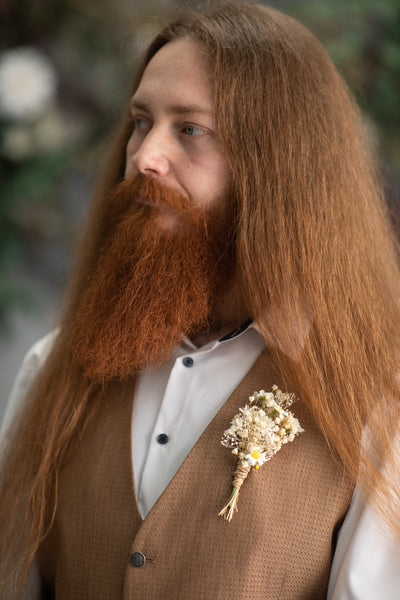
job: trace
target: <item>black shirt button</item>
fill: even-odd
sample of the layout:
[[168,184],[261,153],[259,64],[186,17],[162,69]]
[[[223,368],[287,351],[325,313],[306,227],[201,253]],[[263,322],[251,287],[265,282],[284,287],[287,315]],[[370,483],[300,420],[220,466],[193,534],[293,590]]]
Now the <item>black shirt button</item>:
[[168,435],[164,433],[162,433],[157,436],[157,441],[158,443],[163,445],[168,443],[169,439]]
[[185,367],[192,367],[194,363],[194,362],[193,358],[189,357],[184,357],[182,361]]
[[138,568],[143,567],[146,562],[146,558],[144,554],[140,552],[134,552],[130,557],[129,561],[132,567]]

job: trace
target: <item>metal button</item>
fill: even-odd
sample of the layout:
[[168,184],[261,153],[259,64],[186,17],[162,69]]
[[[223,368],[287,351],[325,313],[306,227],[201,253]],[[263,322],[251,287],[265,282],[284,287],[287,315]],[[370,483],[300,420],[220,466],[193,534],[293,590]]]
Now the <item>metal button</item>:
[[184,357],[182,361],[185,367],[192,367],[194,363],[194,362],[193,358],[189,357]]
[[164,433],[162,433],[157,436],[157,441],[158,443],[163,445],[168,443],[169,439],[168,435]]
[[134,552],[130,557],[129,561],[132,567],[139,568],[144,566],[146,562],[146,558],[144,554],[140,552]]

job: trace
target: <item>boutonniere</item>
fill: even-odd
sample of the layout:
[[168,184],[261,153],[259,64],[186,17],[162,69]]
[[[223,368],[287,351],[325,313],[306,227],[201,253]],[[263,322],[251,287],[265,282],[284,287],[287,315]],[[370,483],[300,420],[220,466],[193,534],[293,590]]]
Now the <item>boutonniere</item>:
[[219,514],[230,521],[237,506],[239,492],[241,487],[252,467],[257,470],[277,453],[283,445],[294,440],[295,436],[304,431],[292,413],[287,409],[296,399],[295,394],[282,392],[275,384],[271,392],[259,391],[249,397],[249,403],[234,416],[229,429],[225,431],[221,442],[223,446],[232,449],[232,453],[238,457],[238,462],[233,478],[233,490],[228,502]]

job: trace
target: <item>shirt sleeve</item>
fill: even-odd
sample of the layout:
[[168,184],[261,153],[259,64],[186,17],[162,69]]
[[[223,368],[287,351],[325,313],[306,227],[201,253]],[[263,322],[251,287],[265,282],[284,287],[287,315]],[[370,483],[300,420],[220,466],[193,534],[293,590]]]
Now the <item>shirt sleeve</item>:
[[54,330],[38,341],[33,345],[26,355],[19,370],[12,389],[1,426],[0,433],[0,439],[3,440],[9,427],[17,414],[36,375],[46,359],[52,346],[58,330]]
[[331,570],[327,600],[375,600],[379,599],[396,600],[400,599],[400,546],[391,533],[388,527],[371,507],[365,503],[358,488],[356,487],[349,510],[338,536],[338,541]]
[[[7,432],[17,413],[21,409],[29,388],[32,384],[35,377],[47,358],[57,333],[55,329],[33,345],[26,355],[19,370],[10,395],[1,427],[0,434],[0,439],[2,442],[6,441]],[[41,585],[36,560],[34,559],[29,571],[26,583],[26,587],[23,600],[41,600]]]

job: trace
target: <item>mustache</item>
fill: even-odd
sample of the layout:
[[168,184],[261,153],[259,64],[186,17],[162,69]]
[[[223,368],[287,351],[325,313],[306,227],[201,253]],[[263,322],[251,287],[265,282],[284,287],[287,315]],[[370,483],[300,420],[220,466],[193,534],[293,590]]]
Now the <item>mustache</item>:
[[157,209],[158,207],[167,206],[185,215],[196,216],[204,215],[203,211],[196,207],[188,196],[176,191],[161,184],[153,178],[142,174],[139,174],[133,177],[125,179],[118,183],[112,190],[110,194],[110,199],[116,214],[124,214],[128,216],[130,212],[136,213],[138,209],[147,210]]

